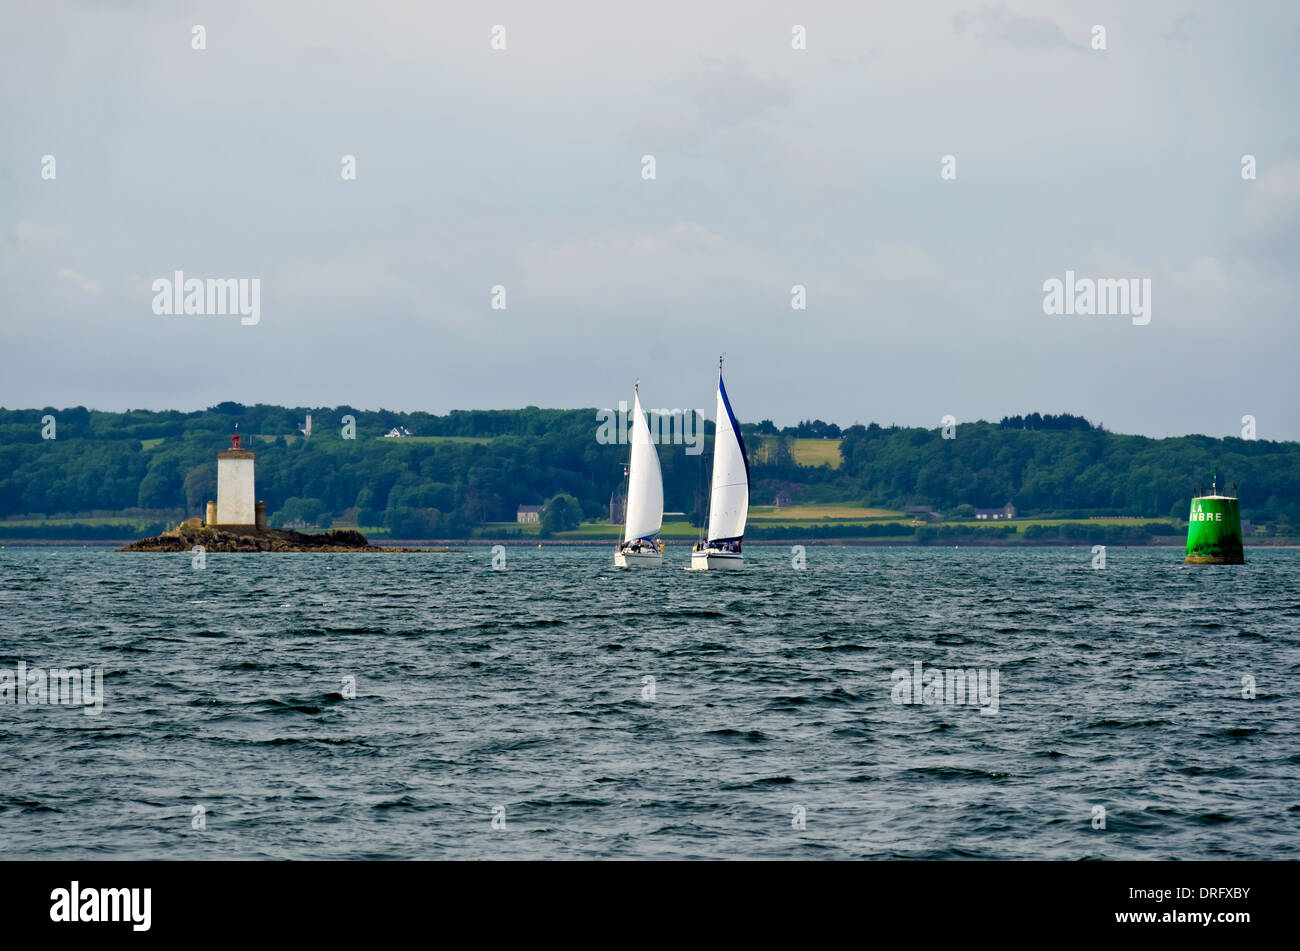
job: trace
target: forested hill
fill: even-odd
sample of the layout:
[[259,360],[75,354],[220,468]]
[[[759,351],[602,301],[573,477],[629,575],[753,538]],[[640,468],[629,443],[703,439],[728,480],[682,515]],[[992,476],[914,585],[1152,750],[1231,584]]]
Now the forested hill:
[[[572,495],[588,519],[605,515],[611,494],[621,487],[628,446],[598,443],[596,410],[455,411],[447,415],[224,403],[202,412],[105,412],[69,409],[0,410],[0,518],[138,510],[202,516],[205,501],[215,498],[216,456],[236,427],[257,455],[257,489],[275,523],[384,525],[402,537],[449,536],[488,522],[513,521],[519,504],[541,504],[560,493]],[[1072,417],[1030,416],[958,425],[950,440],[939,430],[855,425],[844,429],[817,421],[779,432],[767,422],[743,426],[751,459],[752,505],[769,505],[778,493],[803,502],[843,502],[892,508],[924,503],[946,511],[965,505],[990,508],[1013,502],[1023,514],[1185,516],[1191,490],[1208,483],[1213,466],[1240,489],[1244,515],[1283,526],[1300,525],[1300,444],[1197,436],[1158,439],[1110,433]],[[704,455],[689,455],[684,445],[660,445],[667,510],[702,513],[713,426],[708,424]],[[840,435],[838,465],[801,465],[796,436],[807,432]],[[355,419],[355,439],[344,439],[344,416]],[[308,413],[314,418],[310,439],[298,432]],[[410,431],[410,437],[382,438],[395,427]],[[821,445],[834,460],[834,438]]]
[[1079,517],[1096,514],[1186,517],[1193,488],[1209,486],[1213,468],[1218,467],[1221,485],[1237,484],[1245,517],[1300,526],[1300,443],[1189,436],[1156,439],[1095,429],[1025,429],[980,422],[958,425],[952,439],[943,439],[939,430],[854,426],[844,431],[842,484],[881,502],[919,501],[948,511],[964,503],[993,508],[1010,501],[1021,511]]

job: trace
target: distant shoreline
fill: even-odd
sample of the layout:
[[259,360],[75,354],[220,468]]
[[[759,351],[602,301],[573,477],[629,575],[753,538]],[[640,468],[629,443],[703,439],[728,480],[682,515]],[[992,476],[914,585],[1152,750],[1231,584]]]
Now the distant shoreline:
[[[824,538],[812,539],[746,540],[745,547],[787,547],[795,544],[810,547],[945,548],[1091,548],[1090,543],[1079,541],[1043,540],[1008,542],[1002,540],[972,541],[965,539],[952,544],[940,541],[924,544],[904,539]],[[562,539],[523,540],[516,538],[493,539],[388,539],[382,548],[443,546],[488,547],[499,545],[515,548],[556,547],[615,547],[616,539],[587,540]],[[139,540],[134,538],[70,540],[64,539],[0,539],[0,546],[7,548],[103,548],[116,549]],[[1248,550],[1280,549],[1289,550],[1300,549],[1300,544],[1291,539],[1274,543],[1259,541],[1243,545]],[[1125,543],[1110,543],[1107,548],[1185,549],[1185,540],[1174,543],[1143,544]],[[667,550],[688,550],[693,542],[666,540]],[[319,552],[328,555],[348,552]],[[257,552],[257,554],[277,554],[277,552]]]

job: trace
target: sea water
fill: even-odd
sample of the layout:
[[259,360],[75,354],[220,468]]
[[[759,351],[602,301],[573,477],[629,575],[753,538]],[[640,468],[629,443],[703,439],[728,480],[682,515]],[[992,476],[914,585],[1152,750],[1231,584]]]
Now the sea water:
[[[476,548],[453,554],[207,554],[123,554],[104,549],[0,550],[0,666],[11,687],[0,704],[0,855],[6,858],[991,858],[1300,858],[1300,712],[1293,688],[1300,659],[1300,551],[1250,549],[1246,566],[1183,566],[1181,549],[1110,549],[1100,570],[1088,548],[1011,549],[747,547],[742,572],[688,572],[689,545],[669,545],[661,569],[615,570],[612,547]],[[17,702],[18,666],[25,671],[100,671],[103,707],[97,712],[54,690],[56,702]]]

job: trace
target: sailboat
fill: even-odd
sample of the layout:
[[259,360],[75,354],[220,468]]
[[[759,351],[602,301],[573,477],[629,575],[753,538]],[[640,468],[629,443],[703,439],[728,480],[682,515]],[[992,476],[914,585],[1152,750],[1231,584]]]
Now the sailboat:
[[659,566],[662,562],[663,545],[655,537],[662,526],[663,508],[663,486],[660,462],[639,399],[639,381],[634,387],[634,397],[625,530],[622,541],[616,551],[614,562],[616,567]]
[[741,545],[749,503],[749,467],[740,429],[727,395],[722,376],[722,361],[720,357],[712,482],[709,506],[707,539],[697,543],[692,552],[690,568],[695,569],[730,569],[743,567]]

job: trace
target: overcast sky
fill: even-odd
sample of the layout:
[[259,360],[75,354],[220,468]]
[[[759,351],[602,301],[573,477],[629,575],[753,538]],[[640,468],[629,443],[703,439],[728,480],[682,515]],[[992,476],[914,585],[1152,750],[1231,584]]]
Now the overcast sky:
[[[1239,435],[1242,415],[1255,415],[1260,438],[1300,439],[1300,107],[1300,5],[1293,2],[898,3],[628,2],[4,2],[0,9],[0,406],[198,409],[223,400],[408,409],[615,406],[639,377],[646,406],[712,409],[717,354],[727,352],[727,387],[738,418],[926,425],[1036,411],[1079,413],[1122,433]],[[154,315],[152,281],[178,270],[188,277],[261,279],[261,319]],[[1078,277],[1151,279],[1151,321],[1044,314],[1044,281]],[[793,284],[807,287],[807,310],[791,309]],[[356,181],[341,178],[342,156],[356,156]],[[956,180],[940,178],[942,156],[955,156]],[[491,309],[492,286],[506,287],[506,310]],[[1242,179],[1244,154],[1256,156],[1257,179]],[[806,50],[791,49],[794,25],[806,27]],[[642,178],[642,155],[654,155],[656,180]],[[496,24],[505,26],[506,50],[490,48]],[[205,27],[206,50],[192,49],[194,24]],[[1104,26],[1106,50],[1093,50],[1093,26]],[[55,156],[55,179],[42,179],[44,155]]]

